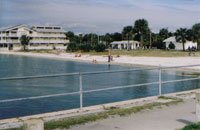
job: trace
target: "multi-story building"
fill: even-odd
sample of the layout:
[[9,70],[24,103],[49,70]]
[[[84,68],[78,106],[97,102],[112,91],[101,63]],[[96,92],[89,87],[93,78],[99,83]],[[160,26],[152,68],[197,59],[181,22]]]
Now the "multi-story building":
[[66,35],[64,34],[67,32],[60,27],[48,26],[34,26],[30,28],[29,28],[25,25],[17,25],[19,26],[10,27],[6,27],[0,28],[0,47],[4,47],[11,48],[16,45],[20,45],[20,37],[23,35],[27,35],[30,39],[30,43],[29,41],[30,46],[39,45],[47,45],[47,46],[51,44],[62,44],[65,46],[68,42],[69,44],[69,40],[66,39]]

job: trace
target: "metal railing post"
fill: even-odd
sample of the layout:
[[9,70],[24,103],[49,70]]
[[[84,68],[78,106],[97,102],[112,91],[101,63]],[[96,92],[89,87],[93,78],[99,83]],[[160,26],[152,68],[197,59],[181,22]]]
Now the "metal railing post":
[[160,65],[159,70],[159,96],[163,95],[162,94],[162,69]]
[[82,109],[83,105],[83,99],[82,86],[82,75],[80,73],[80,92],[79,90],[80,94],[80,109]]

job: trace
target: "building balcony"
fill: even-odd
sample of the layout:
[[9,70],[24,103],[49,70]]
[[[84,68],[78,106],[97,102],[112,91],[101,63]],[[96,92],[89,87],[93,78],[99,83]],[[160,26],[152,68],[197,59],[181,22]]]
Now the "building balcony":
[[[44,43],[48,44],[51,43],[55,44],[60,43],[65,44],[69,43],[69,40],[30,40],[30,44],[31,43],[35,44],[33,43],[37,44]],[[0,43],[11,44],[19,44],[20,42],[20,40],[0,40]]]
[[36,44],[45,43],[47,44],[52,43],[56,43],[54,44],[58,43],[62,43],[65,44],[70,42],[67,40],[53,40],[49,41],[41,40],[33,40],[29,42],[32,43],[38,43]]
[[66,38],[66,36],[60,35],[29,35],[34,38],[34,37],[38,38],[42,37],[40,38]]
[[20,42],[21,41],[15,40],[10,41],[4,40],[0,40],[0,43],[11,44],[19,44]]
[[5,44],[6,43],[11,44],[20,43],[20,41],[18,40],[6,40]]
[[8,35],[4,34],[2,34],[1,32],[0,37],[4,37]]
[[0,34],[0,37],[20,37],[16,34],[11,34],[7,35],[3,34]]

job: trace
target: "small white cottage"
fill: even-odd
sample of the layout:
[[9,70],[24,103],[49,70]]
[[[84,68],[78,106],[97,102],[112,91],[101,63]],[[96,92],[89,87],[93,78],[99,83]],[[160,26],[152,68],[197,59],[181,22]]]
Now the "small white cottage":
[[136,49],[140,47],[140,43],[137,41],[131,40],[129,41],[125,40],[123,41],[115,41],[111,42],[111,44],[113,49],[121,49],[119,50],[124,49],[128,49],[128,46],[130,50],[132,50]]
[[[182,43],[178,42],[176,42],[176,40],[175,36],[171,36],[173,37],[170,37],[164,40],[165,41],[162,41],[166,43],[166,48],[169,48],[169,44],[172,43],[175,45],[175,50],[183,50],[183,48]],[[197,48],[197,43],[195,43],[191,41],[186,41],[185,46],[185,50],[187,50],[190,46],[190,48],[194,47]]]

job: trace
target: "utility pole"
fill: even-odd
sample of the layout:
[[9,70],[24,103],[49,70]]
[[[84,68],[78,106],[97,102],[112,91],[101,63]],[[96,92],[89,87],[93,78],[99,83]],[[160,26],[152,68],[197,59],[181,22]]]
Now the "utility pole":
[[98,45],[99,43],[99,39],[100,41],[99,37],[100,38],[98,34]]
[[80,46],[81,44],[82,38],[82,34],[79,34],[80,42]]
[[151,41],[152,34],[150,30],[150,49],[152,46],[152,39]]
[[91,34],[91,46],[92,44],[92,38],[93,34]]

